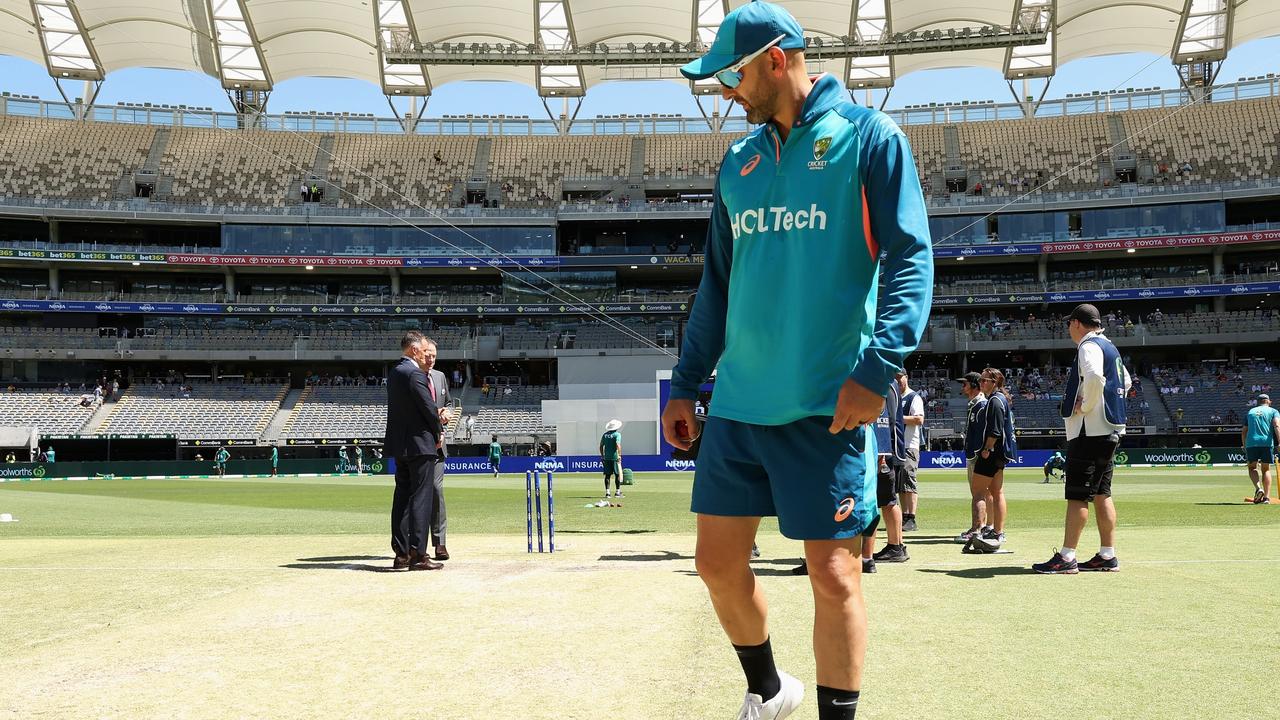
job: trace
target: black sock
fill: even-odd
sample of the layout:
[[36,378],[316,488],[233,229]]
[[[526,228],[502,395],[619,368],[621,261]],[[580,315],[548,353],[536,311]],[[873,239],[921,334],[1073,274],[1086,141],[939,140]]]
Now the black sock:
[[859,691],[842,690],[819,685],[817,689],[818,705],[819,710],[818,715],[819,720],[854,720],[856,713],[859,696]]
[[775,665],[770,640],[766,639],[765,643],[755,646],[733,646],[746,676],[749,692],[759,695],[765,703],[773,698],[781,690],[781,684]]
[[903,517],[904,521],[908,521],[916,519],[915,518],[915,514],[906,514],[904,513]]

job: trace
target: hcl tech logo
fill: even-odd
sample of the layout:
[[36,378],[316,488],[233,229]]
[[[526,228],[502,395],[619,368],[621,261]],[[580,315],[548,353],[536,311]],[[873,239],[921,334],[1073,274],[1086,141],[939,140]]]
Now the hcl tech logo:
[[731,218],[732,235],[735,240],[745,235],[808,229],[825,231],[827,222],[826,213],[818,209],[816,204],[811,204],[810,209],[793,211],[786,207],[776,207],[748,209],[734,214]]

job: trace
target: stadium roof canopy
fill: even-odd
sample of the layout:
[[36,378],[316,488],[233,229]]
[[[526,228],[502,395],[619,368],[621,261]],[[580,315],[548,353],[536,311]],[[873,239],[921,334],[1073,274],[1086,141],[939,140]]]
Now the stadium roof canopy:
[[[741,0],[267,0],[0,0],[0,52],[43,63],[55,79],[102,80],[111,71],[140,66],[190,70],[216,77],[229,90],[269,91],[275,83],[301,76],[357,78],[379,85],[387,95],[430,95],[432,87],[463,80],[507,80],[535,86],[542,96],[578,96],[595,83],[612,79],[677,78],[677,63],[709,42],[724,14]],[[891,87],[895,79],[919,70],[946,67],[988,67],[1010,79],[1051,76],[1060,64],[1083,57],[1129,52],[1162,53],[1181,66],[1221,61],[1234,45],[1280,33],[1280,1],[1263,0],[782,0],[804,26],[824,70],[842,74],[851,87]],[[993,29],[1018,30],[1030,32],[1020,40],[995,43]],[[650,62],[625,62],[645,54]]]

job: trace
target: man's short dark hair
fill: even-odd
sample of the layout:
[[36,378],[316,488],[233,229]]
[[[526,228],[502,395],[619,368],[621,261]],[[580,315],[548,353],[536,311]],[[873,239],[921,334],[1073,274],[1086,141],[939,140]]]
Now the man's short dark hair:
[[426,339],[424,335],[420,332],[415,330],[409,330],[402,337],[400,345],[402,351],[407,350],[414,345]]
[[427,336],[423,335],[419,333],[421,340],[424,344],[428,344],[433,347],[438,348],[437,344],[434,340]]

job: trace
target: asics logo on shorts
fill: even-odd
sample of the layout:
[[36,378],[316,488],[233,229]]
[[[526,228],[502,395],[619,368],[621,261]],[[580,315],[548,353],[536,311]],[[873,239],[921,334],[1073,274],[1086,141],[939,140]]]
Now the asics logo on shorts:
[[848,518],[853,512],[855,505],[855,500],[852,498],[845,498],[838,506],[834,516],[835,522],[842,522]]

